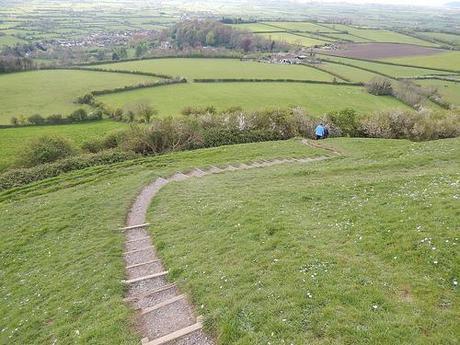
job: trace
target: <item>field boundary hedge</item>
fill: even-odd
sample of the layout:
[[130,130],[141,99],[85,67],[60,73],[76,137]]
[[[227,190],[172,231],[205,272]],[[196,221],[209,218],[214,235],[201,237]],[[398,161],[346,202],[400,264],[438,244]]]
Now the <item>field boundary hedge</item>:
[[113,70],[101,68],[92,68],[74,67],[70,67],[68,68],[57,68],[60,69],[77,70],[90,71],[97,72],[116,73],[125,74],[140,75],[144,76],[157,77],[163,79],[174,79],[175,77],[170,75],[158,73],[144,72],[140,71],[124,70]]
[[188,55],[171,55],[159,56],[149,57],[135,58],[119,60],[118,61],[110,60],[101,61],[93,62],[81,63],[74,67],[83,66],[94,66],[108,64],[113,64],[125,62],[130,62],[150,60],[163,59],[170,59],[191,58],[195,58],[200,59],[198,58],[209,59],[240,59],[244,56],[242,54],[232,55],[221,55],[211,56],[197,53],[193,53]]
[[318,70],[331,75],[336,78],[342,79],[343,80],[349,83],[353,83],[351,80],[345,77],[344,77],[337,73],[323,69],[318,66],[311,64],[302,63],[300,65]]
[[344,82],[336,81],[338,82],[328,81],[308,80],[286,79],[263,79],[249,78],[245,79],[233,78],[226,78],[224,79],[193,79],[193,82],[200,83],[217,83],[240,82],[270,82],[293,83],[303,83],[316,84],[335,85],[358,86],[363,86],[365,83],[358,83]]
[[[456,74],[460,73],[460,70],[454,70],[438,68],[425,67],[421,66],[406,64],[400,64],[392,62],[379,60],[373,60],[361,58],[352,57],[348,57],[332,54],[317,52],[318,55],[329,56],[346,59],[375,63],[395,66],[406,67],[421,69],[437,71],[446,72],[456,73]],[[372,43],[385,43],[402,44],[404,43],[384,42],[369,42]],[[368,42],[361,42],[364,43],[370,43]],[[360,42],[354,42],[358,44]],[[420,46],[423,47],[425,46]],[[448,52],[450,51],[445,51]]]
[[404,79],[413,80],[438,80],[452,82],[456,83],[460,83],[460,80],[458,79],[451,79],[447,77],[435,76],[414,76],[416,77],[411,77],[397,78],[400,80],[406,80]]
[[379,75],[390,79],[396,80],[398,79],[394,77],[387,74],[370,69],[369,69],[365,67],[358,66],[344,62],[340,61],[336,61],[327,59],[323,59],[323,61],[330,63],[342,65],[355,68],[362,70]]
[[88,94],[95,96],[99,96],[104,95],[129,91],[145,88],[151,88],[170,85],[183,83],[187,83],[187,79],[183,78],[178,78],[176,79],[169,79],[161,80],[150,83],[142,83],[133,85],[129,85],[121,87],[111,89],[97,90],[90,91]]

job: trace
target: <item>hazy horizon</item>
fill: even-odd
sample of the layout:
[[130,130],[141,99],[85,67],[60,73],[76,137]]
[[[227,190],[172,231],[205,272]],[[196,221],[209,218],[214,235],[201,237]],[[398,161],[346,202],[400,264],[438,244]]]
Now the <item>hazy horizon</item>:
[[421,6],[440,7],[447,3],[451,2],[453,1],[437,0],[413,0],[409,2],[400,0],[348,0],[344,1],[336,0],[293,0],[295,1],[303,3],[313,2],[338,3],[366,4],[374,4],[391,5],[414,6]]

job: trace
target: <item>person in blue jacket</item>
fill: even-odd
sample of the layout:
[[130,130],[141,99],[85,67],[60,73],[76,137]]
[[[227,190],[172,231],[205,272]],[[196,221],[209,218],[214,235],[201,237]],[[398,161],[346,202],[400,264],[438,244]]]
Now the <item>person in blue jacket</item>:
[[315,130],[316,140],[319,140],[325,138],[325,134],[326,130],[323,124],[324,123],[320,123],[316,128]]

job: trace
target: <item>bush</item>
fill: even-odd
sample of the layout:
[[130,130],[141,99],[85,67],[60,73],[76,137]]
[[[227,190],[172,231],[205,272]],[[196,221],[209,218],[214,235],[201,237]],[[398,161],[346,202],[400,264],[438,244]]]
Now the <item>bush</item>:
[[384,112],[376,113],[361,120],[361,131],[363,136],[377,138],[397,139],[424,140],[429,140],[456,137],[460,135],[460,118],[459,114],[454,112],[438,114],[439,113],[421,113],[402,111],[393,111],[389,112]]
[[214,106],[210,105],[211,106],[202,106],[204,107],[196,106],[189,106],[185,107],[181,110],[181,114],[184,115],[197,115],[212,114],[216,114],[217,110]]
[[27,143],[19,159],[19,163],[21,166],[28,167],[35,166],[40,164],[52,162],[75,154],[75,150],[71,142],[62,137],[56,136],[44,136],[33,139]]
[[68,118],[71,122],[81,122],[87,120],[88,116],[86,109],[80,108],[76,110],[69,115]]
[[61,114],[54,114],[52,115],[51,115],[46,118],[46,122],[49,124],[58,124],[65,123],[66,121]]
[[378,96],[387,95],[391,95],[393,94],[393,90],[391,81],[389,79],[380,77],[374,77],[374,78],[369,81],[369,82],[365,84],[368,93]]
[[18,118],[14,116],[12,118],[11,116],[10,123],[14,126],[18,126],[20,123]]
[[339,135],[354,137],[359,135],[360,124],[359,123],[358,115],[354,109],[347,108],[343,110],[330,113],[325,116],[325,122],[331,127],[336,129],[331,131],[331,135],[332,133],[340,131]]
[[0,191],[3,190],[17,187],[48,178],[54,177],[66,172],[86,168],[93,166],[110,164],[136,158],[138,156],[131,152],[109,151],[105,151],[97,154],[89,154],[70,157],[51,163],[42,164],[31,168],[24,168],[11,170],[0,175]]
[[35,114],[28,117],[27,120],[30,124],[37,125],[41,125],[45,123],[45,119],[40,115],[39,114]]

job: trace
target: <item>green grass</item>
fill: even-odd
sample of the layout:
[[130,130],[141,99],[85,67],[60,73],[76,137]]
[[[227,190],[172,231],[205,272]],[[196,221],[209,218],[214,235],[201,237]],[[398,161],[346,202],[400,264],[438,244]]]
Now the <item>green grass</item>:
[[324,56],[324,58],[334,61],[343,62],[354,66],[361,67],[385,74],[397,78],[408,77],[423,76],[435,74],[448,74],[448,72],[439,72],[439,71],[422,68],[412,67],[408,67],[392,65],[382,64],[377,62],[373,62],[351,59],[340,57]]
[[431,37],[435,39],[455,45],[460,45],[460,35],[449,34],[445,33],[435,32],[421,32],[420,34]]
[[276,31],[277,29],[262,23],[249,23],[247,24],[231,24],[232,28],[248,31],[255,32],[259,32]]
[[304,31],[308,32],[327,31],[335,31],[333,30],[329,30],[326,28],[317,24],[308,22],[267,22],[266,24],[270,25],[289,31]]
[[176,58],[170,59],[155,59],[139,61],[125,62],[96,66],[100,68],[161,73],[177,76],[182,76],[190,79],[197,78],[270,78],[274,79],[279,78],[301,79],[331,81],[332,77],[328,74],[311,68],[307,68],[300,66],[292,65],[270,64],[247,61],[243,62],[237,59]]
[[367,82],[373,78],[380,76],[374,73],[369,72],[361,69],[334,63],[322,62],[318,67],[327,71],[332,72],[344,77],[353,82]]
[[357,37],[349,34],[339,33],[328,33],[326,36],[335,38],[335,39],[340,41],[344,40],[348,40],[354,42],[370,42],[368,39],[362,38]]
[[87,71],[65,70],[45,70],[41,71],[24,72],[8,74],[0,76],[0,124],[9,124],[11,116],[30,115],[34,114],[49,115],[57,113],[66,115],[82,106],[74,103],[76,98],[92,90],[109,89],[135,84],[145,81],[151,81],[156,79],[151,77],[123,74]]
[[303,36],[300,34],[294,34],[286,32],[281,33],[261,33],[257,34],[271,40],[279,41],[297,45],[302,46],[309,47],[317,45],[322,45],[327,42],[322,40],[316,39],[309,37]]
[[458,139],[420,143],[392,140],[339,139],[326,142],[343,151],[345,158],[307,165],[299,164],[222,174],[168,185],[161,190],[150,209],[148,218],[156,246],[172,277],[204,315],[207,328],[217,337],[220,344],[458,344],[458,318],[460,314],[458,288],[454,284],[460,277],[460,259],[458,255],[460,154]]
[[416,83],[423,86],[429,86],[436,87],[441,96],[450,103],[460,107],[460,83],[456,82],[452,82],[440,80],[417,80]]
[[0,196],[0,217],[2,221],[0,249],[1,254],[0,269],[2,302],[0,306],[0,323],[2,327],[0,338],[1,344],[42,344],[47,343],[78,344],[140,344],[140,339],[134,333],[130,320],[131,314],[122,300],[124,291],[121,281],[124,277],[123,250],[123,234],[114,230],[123,224],[131,201],[142,186],[158,176],[166,176],[192,167],[286,156],[314,156],[318,153],[294,140],[289,141],[240,145],[211,149],[184,152],[122,163],[107,167],[95,167],[37,183]]
[[206,106],[213,105],[219,110],[238,105],[247,110],[253,110],[270,107],[302,106],[312,114],[320,115],[325,112],[351,107],[362,113],[371,112],[377,110],[393,108],[409,109],[395,98],[370,95],[360,87],[295,83],[200,83],[175,85],[158,88],[143,89],[98,97],[99,100],[112,107],[126,107],[141,103],[150,104],[158,110],[161,116],[179,114],[185,106]]
[[0,47],[9,46],[13,46],[17,44],[24,44],[27,42],[24,40],[11,35],[3,35],[5,36],[0,36]]
[[414,44],[424,46],[437,46],[437,44],[395,32],[386,30],[375,29],[359,28],[346,25],[338,24],[324,24],[327,26],[336,30],[345,31],[352,35],[372,41],[377,42],[384,42],[399,43]]
[[434,55],[406,57],[385,59],[387,61],[397,63],[406,64],[428,68],[436,68],[460,71],[460,51],[453,51]]
[[39,126],[15,128],[0,129],[0,172],[14,163],[28,141],[39,136],[48,135],[59,135],[67,138],[76,144],[77,146],[88,140],[103,136],[109,132],[116,129],[126,127],[124,123],[105,120],[103,121],[66,125],[44,126]]

